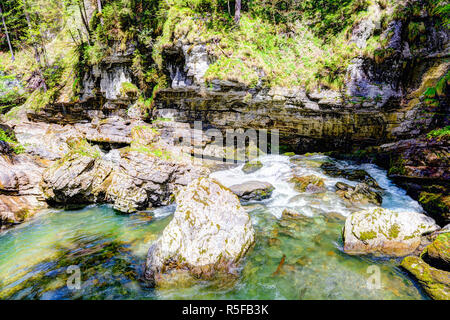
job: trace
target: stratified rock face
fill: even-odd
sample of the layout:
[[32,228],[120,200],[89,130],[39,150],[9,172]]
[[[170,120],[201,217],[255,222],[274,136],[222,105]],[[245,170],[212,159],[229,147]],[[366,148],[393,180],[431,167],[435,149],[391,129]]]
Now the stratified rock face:
[[273,185],[269,183],[265,182],[257,181],[249,181],[244,183],[231,186],[229,189],[241,199],[245,201],[256,200],[262,200],[270,197],[274,189]]
[[405,256],[414,252],[421,245],[421,237],[426,234],[440,229],[433,219],[422,214],[414,212],[397,212],[381,208],[376,209],[366,210],[354,213],[347,218],[345,224],[343,232],[344,248],[345,252],[351,254],[370,254],[390,256]]
[[128,84],[133,82],[133,73],[131,70],[133,55],[135,48],[132,43],[127,43],[124,51],[119,41],[113,41],[110,49],[110,54],[99,63],[87,68],[80,80],[80,88],[79,99],[72,101],[70,96],[60,95],[54,103],[50,104],[39,110],[29,110],[27,113],[28,118],[35,121],[41,121],[65,124],[71,124],[87,120],[92,120],[96,118],[105,119],[111,116],[120,116],[127,119],[127,109],[136,99],[136,97],[131,97],[122,90],[124,84]]
[[426,263],[420,258],[415,256],[410,256],[403,259],[401,266],[405,269],[416,278],[425,290],[430,296],[432,298],[436,300],[450,300],[450,272],[443,271],[432,267]]
[[203,278],[209,279],[217,272],[233,272],[233,268],[239,263],[255,240],[255,233],[249,216],[241,206],[237,197],[217,181],[207,178],[200,178],[192,182],[176,195],[177,209],[172,220],[164,230],[160,238],[150,247],[147,258],[145,276],[148,280],[156,285],[166,277],[175,274],[180,270],[188,271],[192,275]]

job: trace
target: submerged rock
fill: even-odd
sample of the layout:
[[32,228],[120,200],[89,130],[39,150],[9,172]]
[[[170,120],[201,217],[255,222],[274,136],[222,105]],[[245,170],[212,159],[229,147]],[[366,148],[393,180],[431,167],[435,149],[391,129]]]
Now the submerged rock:
[[247,174],[249,174],[257,171],[263,167],[262,163],[259,161],[255,161],[251,162],[248,162],[243,166],[242,171]]
[[415,277],[430,297],[436,300],[450,300],[450,272],[445,271],[437,269],[432,267],[426,263],[420,258],[415,256],[410,256],[405,258],[404,258],[401,264],[401,267],[407,270],[411,275]]
[[188,186],[180,191],[176,197],[177,209],[172,220],[164,230],[161,236],[149,249],[146,263],[145,278],[155,285],[167,278],[180,272],[188,271],[190,275],[205,279],[212,279],[215,274],[220,272],[233,273],[237,265],[246,253],[255,240],[255,233],[249,216],[240,204],[236,196],[214,179],[201,178],[191,182]]
[[301,213],[297,211],[287,208],[283,210],[282,215],[282,219],[303,219],[301,218],[307,219],[307,217]]
[[289,180],[289,182],[294,184],[294,189],[299,192],[316,193],[322,193],[326,191],[324,180],[314,175],[302,176],[295,176]]
[[269,183],[265,182],[255,181],[249,181],[244,183],[231,186],[229,189],[241,199],[245,201],[256,200],[256,201],[265,199],[270,197],[274,189],[273,185]]
[[349,254],[372,254],[390,256],[405,256],[414,253],[420,246],[423,235],[430,233],[439,229],[439,227],[432,218],[428,217],[423,214],[415,212],[398,212],[380,208],[365,210],[354,213],[347,218],[345,224],[343,231],[344,251]]
[[369,203],[377,205],[381,205],[382,201],[382,197],[380,193],[371,189],[367,184],[363,183],[359,183],[354,187],[344,183],[338,182],[335,186],[337,190],[336,193],[345,200],[354,203],[368,204]]

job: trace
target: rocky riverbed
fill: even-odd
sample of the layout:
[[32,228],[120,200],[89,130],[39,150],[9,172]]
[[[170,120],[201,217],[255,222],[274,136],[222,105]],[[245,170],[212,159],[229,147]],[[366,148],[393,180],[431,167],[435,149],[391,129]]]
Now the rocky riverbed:
[[[209,194],[214,192],[214,180],[196,182],[183,192],[177,204],[130,214],[120,214],[109,206],[91,206],[75,210],[49,210],[42,212],[33,219],[0,235],[0,273],[3,280],[0,294],[2,298],[54,299],[63,298],[152,299],[171,298],[300,299],[423,299],[429,296],[415,284],[427,281],[425,286],[444,288],[443,295],[433,295],[437,298],[445,298],[445,285],[420,278],[420,273],[411,269],[413,278],[402,268],[409,260],[400,257],[380,255],[348,255],[345,240],[340,234],[353,215],[362,211],[385,210],[386,214],[395,214],[404,211],[420,215],[423,209],[400,188],[388,179],[385,171],[373,165],[334,160],[326,156],[318,154],[299,157],[271,156],[261,158],[262,168],[248,175],[242,171],[243,165],[211,173],[211,178],[217,180],[221,200],[232,197],[224,203]],[[239,263],[224,273],[212,273],[206,269],[176,268],[181,273],[168,273],[168,266],[175,266],[173,258],[166,268],[161,269],[153,262],[171,252],[169,239],[173,239],[172,246],[179,241],[182,254],[201,249],[199,259],[209,258],[208,250],[217,255],[225,247],[218,242],[233,239],[229,252],[248,252],[239,259]],[[346,178],[329,176],[320,166],[324,163],[333,163],[345,170],[364,170],[383,190],[381,206],[357,201],[350,203],[337,194],[336,183],[358,184]],[[239,182],[244,184],[248,181],[264,181],[271,184],[274,189],[270,197],[262,200],[239,200],[227,188]],[[294,175],[309,176],[313,175],[323,180],[324,188],[321,194],[298,191],[290,181]],[[83,275],[81,290],[72,291],[67,289],[66,282],[69,276],[65,271],[69,265],[78,265]],[[442,262],[448,261],[435,254],[445,245],[445,229],[439,232],[438,242],[429,240],[428,255]],[[146,269],[165,270],[156,286],[143,277]],[[381,288],[371,288],[368,284],[373,267],[379,268]],[[441,272],[436,281],[445,281],[445,269],[435,269],[438,265],[423,256],[424,264]],[[180,255],[179,263],[196,264],[198,252],[183,259]],[[226,205],[236,207],[221,214],[219,209]],[[186,233],[191,227],[193,231],[202,224],[201,233]],[[247,232],[254,232],[254,240],[241,229],[247,224]],[[241,219],[245,220],[231,224],[229,219]],[[194,278],[182,270],[193,270]],[[203,213],[192,211],[202,205]],[[192,202],[191,192],[199,192]],[[433,234],[434,227],[423,234]],[[155,245],[159,248],[148,251],[149,247]],[[422,259],[413,254],[410,259]]]

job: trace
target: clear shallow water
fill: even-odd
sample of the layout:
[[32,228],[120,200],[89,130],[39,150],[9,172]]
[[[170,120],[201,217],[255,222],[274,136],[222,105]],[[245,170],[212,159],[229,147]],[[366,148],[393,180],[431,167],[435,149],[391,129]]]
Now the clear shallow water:
[[[118,214],[107,206],[93,206],[80,210],[69,211],[53,210],[0,235],[0,299],[420,299],[425,298],[416,286],[396,265],[396,261],[350,256],[342,252],[341,231],[346,216],[353,212],[367,207],[350,207],[334,194],[333,186],[338,180],[353,185],[357,183],[343,179],[327,177],[319,168],[320,164],[329,159],[320,155],[313,155],[291,163],[286,156],[268,156],[261,158],[264,168],[252,174],[246,175],[238,167],[213,173],[212,176],[227,186],[251,180],[268,181],[276,187],[271,198],[265,201],[245,204],[257,233],[256,243],[242,264],[240,277],[232,281],[199,281],[186,287],[148,288],[141,277],[147,250],[171,219],[176,206],[161,208],[152,212],[129,215]],[[385,189],[382,206],[390,209],[423,211],[419,205],[389,181],[384,171],[372,165],[356,165],[345,162],[337,162],[342,166],[365,169]],[[324,177],[328,192],[321,196],[296,193],[286,180],[294,174],[315,174]],[[70,275],[66,269],[72,265],[77,265],[81,272],[81,290],[69,290],[66,283]],[[367,269],[373,265],[379,267],[382,289],[367,289],[367,281],[371,274]],[[306,216],[300,220],[280,219],[283,208],[291,208],[301,212]],[[276,271],[284,255],[285,261],[281,268]]]

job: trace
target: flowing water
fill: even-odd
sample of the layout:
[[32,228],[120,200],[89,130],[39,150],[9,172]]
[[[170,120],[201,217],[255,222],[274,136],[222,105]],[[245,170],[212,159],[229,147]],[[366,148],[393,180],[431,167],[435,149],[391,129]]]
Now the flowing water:
[[[242,263],[240,277],[233,281],[199,281],[188,286],[152,289],[148,287],[142,277],[146,253],[152,241],[156,239],[171,219],[175,209],[174,205],[146,212],[129,215],[119,214],[107,206],[92,206],[73,211],[55,210],[44,212],[32,220],[0,235],[0,299],[421,299],[425,297],[415,283],[397,267],[399,261],[347,255],[342,250],[341,231],[347,215],[370,206],[352,207],[334,194],[334,185],[338,180],[355,186],[356,182],[326,176],[318,166],[330,158],[317,154],[308,156],[296,157],[296,162],[286,156],[266,156],[261,158],[263,168],[252,174],[244,174],[239,167],[216,172],[211,175],[226,186],[252,180],[271,182],[275,187],[272,197],[260,202],[247,203],[243,205],[251,217],[257,234],[256,243]],[[394,210],[412,210],[421,212],[423,208],[387,179],[386,172],[371,164],[359,165],[339,160],[338,165],[348,168],[365,169],[384,190],[382,207]],[[314,174],[324,178],[328,191],[321,195],[298,194],[287,181],[294,174]],[[71,289],[66,285],[73,282],[70,266],[78,266],[81,276],[80,289]],[[301,219],[282,219],[281,214],[286,207],[305,214]],[[378,284],[369,280],[379,275],[380,287],[368,288],[368,283]],[[281,260],[285,261],[279,269]]]

